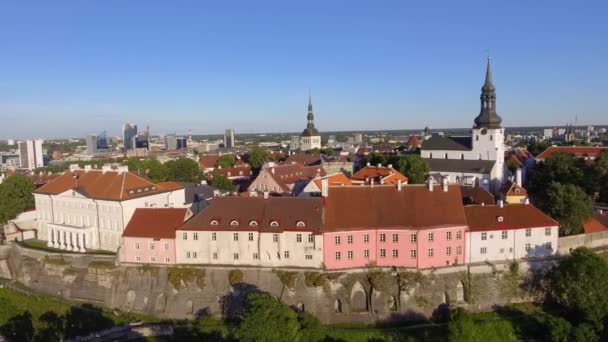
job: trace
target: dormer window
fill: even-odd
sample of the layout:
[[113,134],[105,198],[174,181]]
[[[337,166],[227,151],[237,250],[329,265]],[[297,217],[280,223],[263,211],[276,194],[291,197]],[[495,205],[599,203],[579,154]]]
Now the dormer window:
[[520,189],[518,188],[516,188],[515,191],[516,194],[519,194],[520,193]]
[[296,224],[297,227],[304,227],[307,225],[302,221],[298,221]]
[[219,225],[219,222],[216,220],[212,220],[210,223],[211,226],[215,226]]
[[232,220],[230,223],[230,226],[238,226],[239,224],[240,223],[236,220]]
[[253,220],[249,222],[249,225],[253,227],[259,226],[258,225],[257,221]]
[[280,224],[276,221],[271,221],[270,224],[271,227],[278,227],[279,225]]
[[497,219],[498,222],[503,222],[504,220],[503,216],[498,216]]

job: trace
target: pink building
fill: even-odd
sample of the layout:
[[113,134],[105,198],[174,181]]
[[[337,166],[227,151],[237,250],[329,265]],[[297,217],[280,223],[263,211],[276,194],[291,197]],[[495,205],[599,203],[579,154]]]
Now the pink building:
[[175,231],[186,220],[191,216],[191,212],[186,208],[138,208],[129,222],[123,233],[123,242],[121,248],[120,257],[122,262],[164,264],[175,264],[176,260],[175,241]]
[[465,263],[465,236],[467,224],[459,185],[444,186],[412,185],[359,186],[329,187],[325,201],[324,224],[324,264],[329,269],[339,269],[365,267],[369,265],[420,268],[440,267]]

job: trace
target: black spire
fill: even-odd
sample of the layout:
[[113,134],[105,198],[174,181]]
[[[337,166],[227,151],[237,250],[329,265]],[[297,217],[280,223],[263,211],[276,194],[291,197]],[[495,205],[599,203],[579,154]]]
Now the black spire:
[[308,106],[307,123],[307,127],[302,133],[303,136],[315,136],[319,135],[318,130],[315,128],[314,123],[314,118],[313,109],[310,90],[309,91],[309,102]]
[[496,93],[495,88],[492,82],[492,76],[490,60],[488,56],[487,63],[487,67],[484,85],[482,86],[480,99],[481,101],[481,107],[480,114],[475,119],[475,128],[499,128],[502,121],[501,117],[496,113]]

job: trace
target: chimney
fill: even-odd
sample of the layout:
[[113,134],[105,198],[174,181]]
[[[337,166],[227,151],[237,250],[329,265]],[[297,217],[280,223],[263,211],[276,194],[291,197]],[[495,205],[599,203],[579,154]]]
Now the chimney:
[[220,196],[220,191],[218,190],[214,190],[213,193],[213,197],[216,198]]
[[379,163],[377,165],[378,168],[382,167],[382,165],[383,164]]
[[397,190],[400,191],[402,190],[402,182],[400,178],[397,182]]
[[268,191],[264,191],[263,196],[264,199],[268,199],[269,197],[269,193]]
[[84,167],[84,171],[87,172],[91,170],[91,165],[85,165]]
[[257,197],[257,192],[255,191],[249,191],[249,196],[252,197]]
[[117,172],[120,174],[124,172],[128,172],[128,166],[126,165],[122,165],[117,167]]
[[428,187],[429,191],[433,191],[434,183],[434,179],[433,177],[429,177],[428,182]]
[[74,172],[74,171],[78,170],[78,164],[70,164],[69,169],[70,172]]
[[393,167],[393,165],[392,164],[388,164],[388,166],[387,166],[389,169]]
[[384,184],[384,178],[382,177],[380,177],[380,184]]
[[102,173],[108,172],[106,171],[111,171],[112,169],[111,165],[102,165],[102,169],[101,167]]
[[448,179],[444,177],[442,180],[442,184],[443,192],[448,192]]
[[485,206],[485,202],[483,202],[482,201],[481,206]]
[[372,163],[368,162],[367,161],[366,166],[371,166],[371,164]]
[[370,184],[373,189],[374,184],[374,180],[372,177]]
[[275,174],[275,170],[273,166],[271,169],[271,173],[274,174]]
[[529,204],[530,204],[529,198],[525,198],[524,200],[524,204],[528,205]]
[[329,182],[327,178],[323,178],[321,181],[321,193],[322,197],[326,197],[328,196],[328,192]]
[[504,206],[504,201],[502,199],[498,199],[500,200],[497,200],[497,205],[498,203],[499,208],[503,208]]
[[521,168],[517,168],[516,173],[515,181],[521,188],[522,184],[522,170]]

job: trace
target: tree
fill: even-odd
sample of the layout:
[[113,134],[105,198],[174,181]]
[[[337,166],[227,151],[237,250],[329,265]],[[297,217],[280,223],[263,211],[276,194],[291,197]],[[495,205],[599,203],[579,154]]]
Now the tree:
[[542,141],[538,141],[540,142],[534,142],[528,145],[527,149],[532,155],[536,156],[540,154],[544,151],[551,146],[549,143]]
[[387,158],[382,154],[377,152],[373,152],[368,154],[365,158],[366,163],[369,163],[370,165],[375,166],[379,164],[383,165],[387,163]]
[[608,175],[607,175],[603,177],[602,178],[600,183],[599,194],[599,201],[604,202],[602,203],[608,204]]
[[5,179],[0,185],[0,223],[4,223],[11,219],[15,218],[18,214],[28,209],[34,208],[34,199],[32,193],[34,191],[35,187],[32,182],[28,177],[18,174],[13,174]]
[[156,183],[162,182],[166,181],[168,177],[169,171],[166,165],[161,163],[157,159],[153,158],[150,158],[141,160],[135,159],[130,159],[124,162],[128,167],[131,172],[136,173],[141,176],[147,177],[151,182]]
[[297,341],[299,337],[300,324],[296,313],[291,309],[282,303],[276,298],[268,294],[257,293],[253,293],[248,296],[248,307],[240,324],[236,329],[235,334],[239,341],[248,342],[266,341],[270,342],[275,341],[287,341],[285,342]]
[[409,155],[400,156],[397,162],[397,165],[400,172],[408,178],[408,184],[420,184],[424,183],[430,171],[430,167],[426,161],[418,155],[414,154],[407,154]]
[[548,185],[553,182],[557,182],[563,184],[572,184],[581,186],[584,175],[583,169],[581,163],[573,155],[564,153],[554,153],[543,162],[537,163],[532,170],[530,177],[530,185],[528,189],[531,193],[532,197],[542,197]]
[[258,146],[254,146],[250,152],[248,154],[248,162],[252,167],[257,169],[261,168],[264,164],[270,160],[270,156],[267,150],[262,147]]
[[561,235],[569,235],[581,233],[583,230],[583,223],[593,215],[593,201],[591,197],[575,185],[553,182],[546,188],[543,197],[537,197],[536,203],[539,208],[561,224]]
[[181,159],[173,160],[169,161],[165,164],[168,170],[168,175],[167,180],[171,181],[188,182],[199,182],[203,178],[203,174],[199,167],[199,164],[195,161],[191,159],[185,158],[179,158]]
[[235,162],[234,157],[231,155],[224,155],[220,157],[219,156],[217,163],[217,165],[223,168],[226,168],[233,167]]
[[608,264],[599,256],[588,248],[582,247],[574,250],[569,257],[561,262],[549,275],[550,283],[549,292],[552,299],[567,310],[571,318],[583,323],[587,322],[597,326],[607,317],[608,313],[608,278]]
[[223,175],[217,172],[213,172],[211,182],[211,186],[215,187],[215,188],[223,190],[232,191],[235,189],[235,186],[230,179]]
[[476,321],[460,307],[453,314],[448,325],[449,337],[449,341],[459,342],[480,341],[517,341],[517,337],[509,321]]
[[301,328],[301,341],[310,342],[314,342],[323,341],[326,339],[327,331],[326,327],[315,317],[311,314],[307,312],[299,312],[298,315],[298,320],[300,324]]

